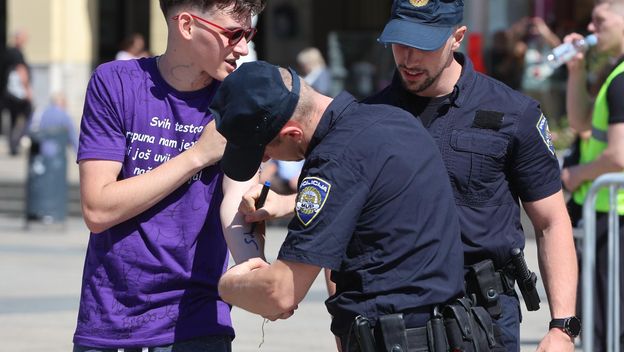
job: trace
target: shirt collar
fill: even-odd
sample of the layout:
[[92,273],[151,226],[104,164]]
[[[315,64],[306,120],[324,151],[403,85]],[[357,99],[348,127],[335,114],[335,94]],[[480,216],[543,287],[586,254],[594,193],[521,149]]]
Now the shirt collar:
[[311,139],[305,154],[305,159],[309,156],[313,150],[330,131],[343,115],[345,110],[352,104],[357,102],[355,98],[350,94],[346,92],[343,92],[334,98],[325,111],[322,116]]
[[473,65],[470,59],[462,53],[457,53],[457,51],[454,55],[455,60],[462,66],[462,71],[459,79],[454,88],[456,96],[455,95],[454,103],[457,107],[461,107],[468,97],[469,96],[468,91],[472,85],[475,79],[476,75]]

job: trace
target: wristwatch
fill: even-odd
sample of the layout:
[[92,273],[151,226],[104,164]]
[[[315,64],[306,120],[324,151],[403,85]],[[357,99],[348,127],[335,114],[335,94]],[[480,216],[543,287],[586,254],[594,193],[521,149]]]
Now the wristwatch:
[[558,328],[562,329],[565,333],[574,338],[580,334],[581,328],[581,323],[579,319],[575,316],[569,317],[556,319],[552,319],[549,325],[549,329]]

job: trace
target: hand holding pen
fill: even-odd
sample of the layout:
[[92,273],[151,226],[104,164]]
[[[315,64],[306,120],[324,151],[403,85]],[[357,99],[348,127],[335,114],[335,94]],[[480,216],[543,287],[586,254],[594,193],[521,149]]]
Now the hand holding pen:
[[[270,181],[265,181],[265,182],[262,188],[259,198],[256,200],[255,205],[256,210],[261,208],[263,207],[270,189],[270,185],[271,185]],[[254,222],[251,226],[249,233],[253,233],[258,222]]]

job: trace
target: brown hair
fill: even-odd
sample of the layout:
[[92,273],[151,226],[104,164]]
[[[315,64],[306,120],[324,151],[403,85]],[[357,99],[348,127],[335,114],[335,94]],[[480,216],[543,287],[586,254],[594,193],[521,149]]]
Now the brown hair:
[[255,15],[260,13],[264,8],[266,4],[266,0],[160,0],[160,6],[166,18],[170,17],[173,8],[188,7],[196,8],[203,12],[209,11],[214,7],[221,10],[233,5],[234,6],[231,12],[233,15],[238,16]]

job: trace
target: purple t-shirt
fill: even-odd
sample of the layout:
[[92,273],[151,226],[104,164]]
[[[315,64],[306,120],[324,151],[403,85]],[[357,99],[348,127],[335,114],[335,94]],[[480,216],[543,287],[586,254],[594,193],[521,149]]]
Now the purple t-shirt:
[[[98,234],[91,234],[85,261],[79,314],[74,340],[75,344],[103,348],[159,346],[202,336],[221,334],[233,335],[229,306],[218,297],[217,284],[228,263],[228,256],[219,216],[219,207],[223,197],[221,187],[222,175],[217,165],[202,170],[153,207],[133,218]],[[154,58],[109,62],[98,67],[92,77],[87,90],[81,129],[78,161],[90,159],[120,161],[123,165],[118,178],[124,179],[148,172],[192,146],[200,136],[204,126],[213,118],[208,108],[219,82],[195,92],[179,92],[167,84],[158,72]]]

